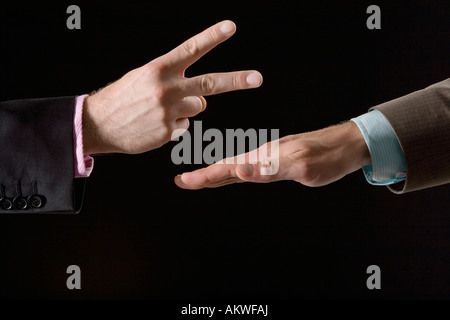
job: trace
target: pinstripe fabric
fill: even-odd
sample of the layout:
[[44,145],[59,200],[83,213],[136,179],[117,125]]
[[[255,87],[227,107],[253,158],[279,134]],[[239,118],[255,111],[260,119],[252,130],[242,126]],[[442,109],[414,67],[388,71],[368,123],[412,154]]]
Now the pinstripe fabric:
[[359,127],[368,147],[372,160],[372,164],[363,167],[364,174],[368,182],[373,185],[390,185],[405,180],[407,168],[406,162],[403,153],[397,138],[392,128],[387,120],[380,111],[374,110],[351,120]]
[[77,97],[75,101],[74,122],[74,166],[75,178],[85,177],[89,177],[93,169],[94,161],[92,157],[88,156],[84,156],[83,140],[82,129],[82,115],[84,99],[89,95],[82,95]]
[[391,125],[399,141],[408,165],[408,174],[405,181],[389,186],[390,190],[396,193],[402,193],[450,183],[450,78],[426,88],[371,108],[379,110],[384,115]]

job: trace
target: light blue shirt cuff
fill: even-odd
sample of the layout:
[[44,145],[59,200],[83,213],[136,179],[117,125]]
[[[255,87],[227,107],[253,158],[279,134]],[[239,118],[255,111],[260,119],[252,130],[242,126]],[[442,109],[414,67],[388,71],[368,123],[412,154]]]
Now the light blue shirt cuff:
[[374,110],[350,120],[355,122],[359,128],[364,138],[369,150],[373,163],[362,168],[367,181],[373,185],[388,185],[397,183],[405,180],[407,172],[407,164],[402,150],[398,140],[391,126],[388,121],[379,110]]

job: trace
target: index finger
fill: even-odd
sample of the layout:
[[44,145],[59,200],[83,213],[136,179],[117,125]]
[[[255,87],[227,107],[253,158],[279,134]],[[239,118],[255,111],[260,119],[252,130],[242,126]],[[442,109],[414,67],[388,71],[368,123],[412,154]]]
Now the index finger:
[[234,183],[241,182],[245,182],[239,178],[236,173],[237,164],[231,164],[215,163],[205,168],[199,169],[192,172],[184,173],[175,177],[175,182],[178,187],[185,189],[189,189],[194,190],[203,188],[207,187],[212,188]]
[[161,58],[165,65],[179,70],[176,71],[183,71],[216,46],[226,40],[234,34],[236,30],[235,24],[229,20],[225,20],[212,26],[200,33],[189,39],[163,56]]
[[186,172],[175,177],[175,184],[181,188],[194,190],[204,188],[214,188],[234,183],[245,182],[238,175],[236,171],[240,163],[245,163],[254,162],[257,158],[257,151],[256,149],[246,153],[225,158],[207,167],[190,172]]

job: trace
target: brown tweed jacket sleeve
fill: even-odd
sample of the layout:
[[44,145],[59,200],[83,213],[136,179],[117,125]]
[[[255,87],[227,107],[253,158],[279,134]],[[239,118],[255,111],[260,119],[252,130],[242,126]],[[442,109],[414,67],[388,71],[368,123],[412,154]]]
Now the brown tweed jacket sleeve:
[[405,181],[388,187],[395,193],[403,193],[444,184],[450,182],[450,78],[426,88],[371,108],[379,110],[387,119],[393,128],[403,150],[407,164],[407,177]]

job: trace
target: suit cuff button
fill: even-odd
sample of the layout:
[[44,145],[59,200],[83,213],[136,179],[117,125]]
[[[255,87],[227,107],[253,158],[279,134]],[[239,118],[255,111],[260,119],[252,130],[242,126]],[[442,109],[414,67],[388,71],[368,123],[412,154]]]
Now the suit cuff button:
[[14,207],[17,209],[22,210],[23,210],[27,209],[28,205],[27,200],[25,198],[21,197],[18,197],[13,200]]
[[11,210],[13,207],[13,205],[12,201],[6,198],[1,198],[0,201],[0,208],[4,210]]
[[29,197],[28,198],[28,206],[32,207],[33,208],[41,208],[43,205],[43,198],[41,196],[37,195],[33,195]]

